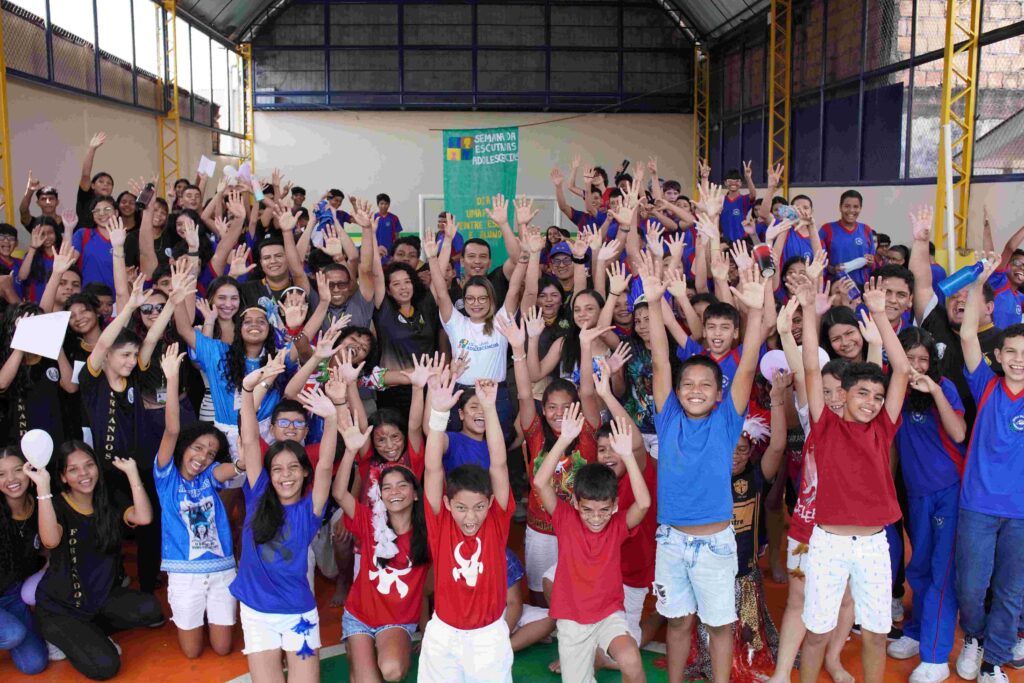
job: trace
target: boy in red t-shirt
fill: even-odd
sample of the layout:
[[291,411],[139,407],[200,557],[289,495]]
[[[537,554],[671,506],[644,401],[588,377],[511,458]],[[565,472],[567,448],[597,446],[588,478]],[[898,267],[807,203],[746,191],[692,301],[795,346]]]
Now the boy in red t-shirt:
[[[626,468],[635,500],[627,510],[618,511],[618,482],[614,472],[604,464],[588,464],[577,470],[572,506],[559,499],[551,482],[559,458],[547,457],[532,480],[546,511],[552,515],[552,524],[558,540],[558,560],[549,613],[557,621],[559,652],[562,680],[567,683],[585,683],[593,680],[595,652],[600,648],[617,663],[624,682],[646,681],[637,643],[630,634],[625,621],[621,558],[622,545],[636,530],[650,508],[651,498],[642,474],[633,456],[632,421],[620,417],[612,425],[611,444]],[[582,430],[584,420],[579,404],[572,404],[563,416],[562,430],[551,453],[561,455]]]
[[[800,670],[801,683],[817,681],[831,630],[835,628],[844,591],[849,581],[857,621],[862,627],[862,654],[865,682],[881,683],[884,675],[886,638],[891,628],[891,565],[884,527],[901,518],[890,467],[890,450],[898,428],[909,376],[909,362],[893,328],[885,324],[878,325],[892,374],[887,378],[879,367],[870,363],[850,363],[841,380],[846,399],[841,417],[826,407],[818,350],[818,321],[812,293],[799,292],[804,315],[803,358],[808,405],[815,448],[813,455],[818,471],[816,527],[812,533],[807,561],[803,620],[807,628]],[[863,299],[874,320],[884,320],[886,297],[877,280],[866,283]]]
[[515,503],[509,484],[504,437],[496,409],[497,383],[492,380],[476,380],[475,391],[484,407],[486,440],[490,458],[489,471],[477,465],[463,465],[452,470],[444,479],[442,437],[447,427],[450,412],[462,394],[447,368],[429,380],[431,410],[425,458],[424,487],[428,543],[435,570],[435,613],[425,628],[419,663],[418,679],[421,683],[478,682],[510,682],[513,657],[507,622],[502,618],[507,599],[505,550]]

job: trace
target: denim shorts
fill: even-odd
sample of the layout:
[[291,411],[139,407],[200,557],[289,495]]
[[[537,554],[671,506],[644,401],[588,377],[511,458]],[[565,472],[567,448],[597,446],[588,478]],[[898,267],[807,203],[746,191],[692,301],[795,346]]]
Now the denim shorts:
[[343,613],[342,622],[342,641],[354,635],[367,635],[374,639],[382,632],[389,629],[400,628],[404,629],[411,638],[417,630],[417,623],[403,624],[391,624],[378,627],[372,627],[365,624],[359,620],[346,609]]
[[735,592],[734,582],[738,569],[736,541],[732,526],[714,534],[703,536],[686,534],[668,525],[658,526],[656,534],[657,547],[654,588],[657,612],[667,618],[677,618],[696,613],[705,624],[712,627],[730,624],[736,620]]

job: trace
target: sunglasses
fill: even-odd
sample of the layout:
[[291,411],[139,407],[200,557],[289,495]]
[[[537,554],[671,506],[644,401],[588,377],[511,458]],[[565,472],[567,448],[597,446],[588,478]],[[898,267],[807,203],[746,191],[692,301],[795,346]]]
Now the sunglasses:
[[158,314],[162,312],[165,307],[165,303],[161,303],[151,304],[147,303],[139,306],[140,312],[144,315]]
[[301,429],[305,428],[307,424],[304,419],[298,419],[292,420],[284,418],[280,418],[275,421],[275,425],[280,428],[285,429],[283,428],[293,427],[297,429]]

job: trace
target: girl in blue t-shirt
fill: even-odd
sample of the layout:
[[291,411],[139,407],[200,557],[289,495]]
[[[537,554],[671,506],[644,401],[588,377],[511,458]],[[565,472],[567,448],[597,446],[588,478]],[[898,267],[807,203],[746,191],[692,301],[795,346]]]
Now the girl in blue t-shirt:
[[967,434],[963,404],[954,384],[939,372],[937,347],[932,336],[921,328],[909,327],[898,335],[911,366],[910,390],[905,400],[896,440],[908,501],[907,531],[914,551],[906,568],[906,575],[913,591],[913,610],[904,624],[904,636],[888,646],[889,655],[900,660],[920,654],[921,661],[913,676],[934,681],[940,672],[949,673],[948,661],[954,638],[958,606],[955,585],[955,542],[959,508],[961,479],[965,458],[964,442]]
[[240,438],[246,481],[243,489],[246,513],[238,575],[229,589],[241,604],[241,618],[250,672],[255,680],[283,679],[282,650],[286,655],[289,680],[306,681],[318,680],[320,636],[316,603],[307,578],[309,546],[319,529],[330,492],[337,439],[336,407],[319,389],[300,394],[299,399],[310,412],[324,418],[325,426],[318,463],[314,472],[303,445],[291,440],[276,442],[262,455],[253,392],[257,387],[284,371],[286,351],[281,351],[265,366],[251,372],[239,383],[242,389]]
[[237,605],[228,588],[236,576],[231,531],[226,510],[217,493],[224,483],[240,473],[235,464],[226,461],[228,452],[227,440],[223,433],[208,423],[194,422],[182,431],[180,421],[179,383],[182,354],[178,355],[178,345],[174,343],[167,347],[160,364],[166,383],[165,425],[154,468],[155,486],[160,503],[162,540],[161,569],[168,575],[168,600],[177,629],[179,646],[189,659],[200,657],[204,647],[203,633],[204,615],[209,625],[211,647],[219,655],[228,655],[232,648],[232,635]]

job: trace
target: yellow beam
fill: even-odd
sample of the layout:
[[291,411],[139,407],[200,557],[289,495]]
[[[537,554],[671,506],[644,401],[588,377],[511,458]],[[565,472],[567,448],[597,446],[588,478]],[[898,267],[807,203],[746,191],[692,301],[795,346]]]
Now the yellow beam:
[[693,196],[697,196],[700,179],[700,168],[702,163],[707,163],[709,155],[709,54],[697,43],[694,47],[694,75],[693,142],[694,156],[693,169],[694,177]]
[[[179,139],[180,129],[180,118],[177,61],[176,20],[176,0],[163,0],[163,13],[158,13],[158,22],[162,23],[166,55],[167,71],[166,82],[159,82],[160,92],[165,93],[165,97],[169,95],[166,112],[157,118],[160,163],[159,176],[159,187],[162,191],[167,188],[169,182],[173,182],[181,176]],[[164,59],[164,54],[160,54],[158,59]]]
[[970,179],[973,162],[974,127],[977,90],[977,74],[981,12],[981,0],[947,0],[943,87],[939,126],[950,124],[950,137],[952,145],[952,162],[949,166],[952,177],[952,195],[947,197],[947,163],[940,138],[934,235],[937,247],[943,248],[946,236],[945,205],[951,201],[953,209],[953,228],[957,248],[962,251],[967,248],[967,222],[970,193]]
[[15,224],[15,218],[14,205],[17,198],[13,194],[8,112],[6,72],[3,31],[2,22],[0,22],[0,167],[0,179],[3,183],[0,187],[0,198],[3,202],[4,206],[5,221],[10,224]]
[[254,87],[251,43],[243,43],[238,46],[238,52],[243,61],[244,113],[244,139],[241,157],[250,163],[251,172],[255,174],[254,137],[254,116],[253,112],[254,94]]
[[792,23],[791,0],[772,0],[770,10],[769,81],[769,121],[768,170],[773,169],[776,164],[784,164],[781,186],[777,189],[788,198],[789,184],[791,89],[791,39]]

